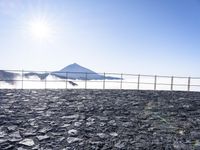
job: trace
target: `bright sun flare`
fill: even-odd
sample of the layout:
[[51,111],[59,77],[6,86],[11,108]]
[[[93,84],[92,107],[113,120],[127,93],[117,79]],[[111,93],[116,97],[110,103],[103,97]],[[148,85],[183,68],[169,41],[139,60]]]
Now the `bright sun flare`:
[[53,32],[50,26],[47,22],[40,20],[34,20],[36,21],[31,21],[29,24],[29,29],[31,33],[34,37],[34,38],[39,39],[47,39],[51,37],[52,36],[52,32]]

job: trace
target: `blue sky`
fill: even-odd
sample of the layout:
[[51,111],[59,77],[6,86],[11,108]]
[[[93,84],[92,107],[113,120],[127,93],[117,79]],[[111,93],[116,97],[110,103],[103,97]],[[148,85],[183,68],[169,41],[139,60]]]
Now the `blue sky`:
[[[7,69],[42,70],[58,70],[74,62],[98,72],[116,72],[169,75],[194,76],[200,76],[200,72],[199,68],[200,64],[199,58],[200,54],[200,0],[83,0],[26,0],[0,0],[0,69]],[[42,18],[47,21],[53,32],[52,36],[41,41],[32,37],[27,29],[27,24],[34,18]]]

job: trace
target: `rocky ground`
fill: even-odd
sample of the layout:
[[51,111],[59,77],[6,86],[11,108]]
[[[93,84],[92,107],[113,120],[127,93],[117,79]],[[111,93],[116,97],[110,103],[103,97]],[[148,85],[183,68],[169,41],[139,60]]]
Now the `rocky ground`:
[[146,149],[159,150],[163,149],[170,150],[193,150],[200,150],[200,93],[190,92],[143,91],[123,90],[33,90],[0,90],[0,150],[23,150],[27,149],[38,150],[95,150],[100,149],[104,150],[111,149],[129,149],[138,150]]

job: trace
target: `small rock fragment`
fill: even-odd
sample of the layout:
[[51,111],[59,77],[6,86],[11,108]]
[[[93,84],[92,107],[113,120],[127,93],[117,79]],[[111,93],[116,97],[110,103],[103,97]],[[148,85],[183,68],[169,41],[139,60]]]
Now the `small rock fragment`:
[[78,127],[81,126],[82,123],[80,122],[76,122],[75,121],[74,126]]
[[62,119],[76,119],[80,116],[77,114],[74,115],[64,116],[63,115]]
[[0,144],[7,142],[7,139],[0,139]]
[[119,135],[115,132],[113,132],[109,134],[114,137],[118,136]]
[[115,120],[110,120],[108,123],[113,126],[116,126],[117,125]]
[[20,147],[18,148],[16,149],[18,150],[27,150],[27,149]]
[[29,138],[25,139],[18,143],[26,146],[34,146],[35,143],[34,142],[32,139],[27,139]]
[[193,132],[190,132],[192,138],[195,139],[200,139],[200,132],[195,131],[191,131]]
[[194,144],[194,148],[196,149],[200,149],[200,141],[198,140],[196,140]]
[[82,139],[81,138],[69,137],[68,136],[67,141],[69,144],[72,143],[80,141],[82,141]]
[[178,150],[182,150],[185,149],[186,145],[180,141],[174,141],[173,145],[174,149]]
[[108,121],[108,117],[98,116],[96,117],[101,121]]
[[21,136],[19,132],[20,131],[18,131],[11,133],[9,136],[9,141],[14,142],[22,140]]
[[7,93],[6,96],[10,96],[14,94],[12,93]]
[[42,133],[48,133],[46,132],[51,131],[51,128],[50,127],[45,127],[41,129],[37,132]]
[[7,135],[5,131],[0,131],[0,138],[3,138]]
[[45,140],[51,138],[49,136],[45,135],[41,135],[39,136],[35,136],[37,137],[39,141]]
[[119,141],[120,142],[117,142],[114,146],[117,148],[121,149],[125,147],[125,144],[123,142]]
[[97,136],[101,137],[99,138],[104,138],[109,137],[104,133],[97,133]]
[[78,131],[74,129],[72,129],[68,131],[68,134],[73,136],[77,135]]
[[9,126],[6,128],[10,131],[15,131],[17,127],[18,126],[12,125],[14,126]]
[[62,126],[60,127],[66,128],[64,127],[69,127],[71,125],[69,124],[65,124]]
[[38,145],[34,145],[36,146],[32,147],[32,150],[36,150],[40,149],[40,146]]
[[61,137],[57,140],[61,142],[62,141],[66,138],[65,137]]

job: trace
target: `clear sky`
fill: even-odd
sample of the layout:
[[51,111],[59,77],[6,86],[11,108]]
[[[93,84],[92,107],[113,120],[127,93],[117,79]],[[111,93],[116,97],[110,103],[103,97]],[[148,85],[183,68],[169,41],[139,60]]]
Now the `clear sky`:
[[[151,74],[193,76],[200,76],[200,71],[199,69],[200,63],[199,59],[200,55],[200,0],[0,0],[0,69],[48,70],[59,70],[64,67],[75,62],[97,72],[117,72]],[[36,22],[46,25],[39,28]]]

